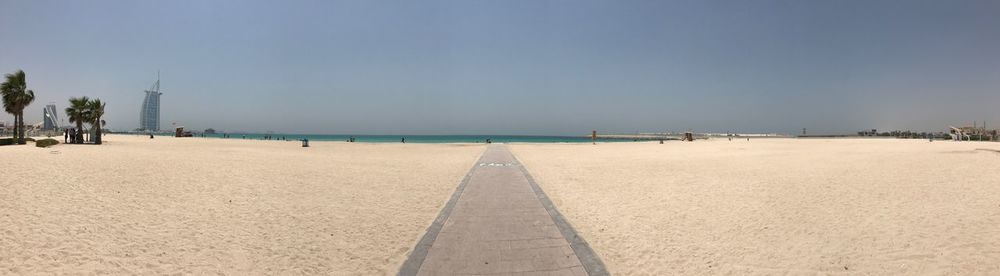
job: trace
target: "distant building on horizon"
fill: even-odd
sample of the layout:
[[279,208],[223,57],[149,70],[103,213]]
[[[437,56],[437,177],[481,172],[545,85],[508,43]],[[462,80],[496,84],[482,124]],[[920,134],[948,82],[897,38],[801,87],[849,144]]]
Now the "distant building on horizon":
[[148,90],[145,91],[145,96],[140,113],[140,123],[138,131],[156,132],[160,130],[160,97],[163,93],[160,93],[160,87],[159,72],[157,78],[157,79],[153,86]]
[[58,113],[56,107],[54,103],[49,103],[51,104],[46,105],[43,111],[43,123],[42,130],[54,130],[58,128]]

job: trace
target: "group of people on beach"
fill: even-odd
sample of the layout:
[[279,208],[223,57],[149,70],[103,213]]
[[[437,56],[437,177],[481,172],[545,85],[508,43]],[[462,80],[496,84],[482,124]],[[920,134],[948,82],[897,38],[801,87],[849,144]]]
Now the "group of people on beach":
[[85,135],[89,135],[89,133],[80,131],[79,134],[76,128],[69,128],[64,130],[64,143],[70,143],[72,144],[81,143],[88,140],[86,139],[90,137],[85,137]]
[[[352,143],[356,141],[356,138],[352,136],[345,141],[351,143]],[[401,143],[405,143],[405,137],[401,137]]]
[[[286,137],[284,136],[279,137],[281,138],[271,135],[264,135],[264,136],[260,138],[263,140],[280,140],[287,141]],[[222,136],[222,138],[232,138],[230,134],[223,133]],[[246,139],[246,135],[241,135],[242,139]]]
[[[351,143],[356,142],[356,138],[352,136],[345,141]],[[405,137],[401,137],[400,143],[406,143],[406,141]]]
[[263,135],[263,140],[288,140],[283,136],[279,139],[271,135],[265,135],[264,137]]

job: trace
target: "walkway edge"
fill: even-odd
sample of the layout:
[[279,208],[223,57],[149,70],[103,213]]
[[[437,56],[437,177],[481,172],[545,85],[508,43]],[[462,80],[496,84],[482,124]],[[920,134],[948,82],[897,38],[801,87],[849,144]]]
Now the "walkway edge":
[[588,274],[592,276],[603,276],[610,275],[602,261],[596,253],[583,238],[574,229],[557,209],[533,178],[522,162],[517,157],[514,153],[515,152],[508,150],[529,183],[536,196],[550,215],[554,222],[577,256]]
[[472,167],[462,180],[436,218],[428,228],[423,236],[400,268],[397,276],[411,276],[417,274],[425,259],[431,246],[434,242],[464,191],[473,174],[477,169],[479,164],[485,155],[488,147],[487,146],[476,160]]

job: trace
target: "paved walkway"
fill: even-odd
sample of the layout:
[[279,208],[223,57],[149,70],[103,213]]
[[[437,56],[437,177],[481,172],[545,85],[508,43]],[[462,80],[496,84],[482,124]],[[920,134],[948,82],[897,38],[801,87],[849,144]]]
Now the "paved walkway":
[[483,155],[456,190],[453,196],[411,254],[398,275],[482,275],[497,274],[552,275],[607,275],[604,266],[584,240],[576,234],[505,145],[490,145]]

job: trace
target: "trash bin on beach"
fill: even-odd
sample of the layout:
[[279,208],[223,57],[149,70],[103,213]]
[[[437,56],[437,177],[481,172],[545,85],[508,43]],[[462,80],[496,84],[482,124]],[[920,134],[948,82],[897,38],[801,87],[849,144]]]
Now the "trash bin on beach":
[[302,147],[309,147],[309,140],[307,139],[303,139],[301,140],[302,142]]

